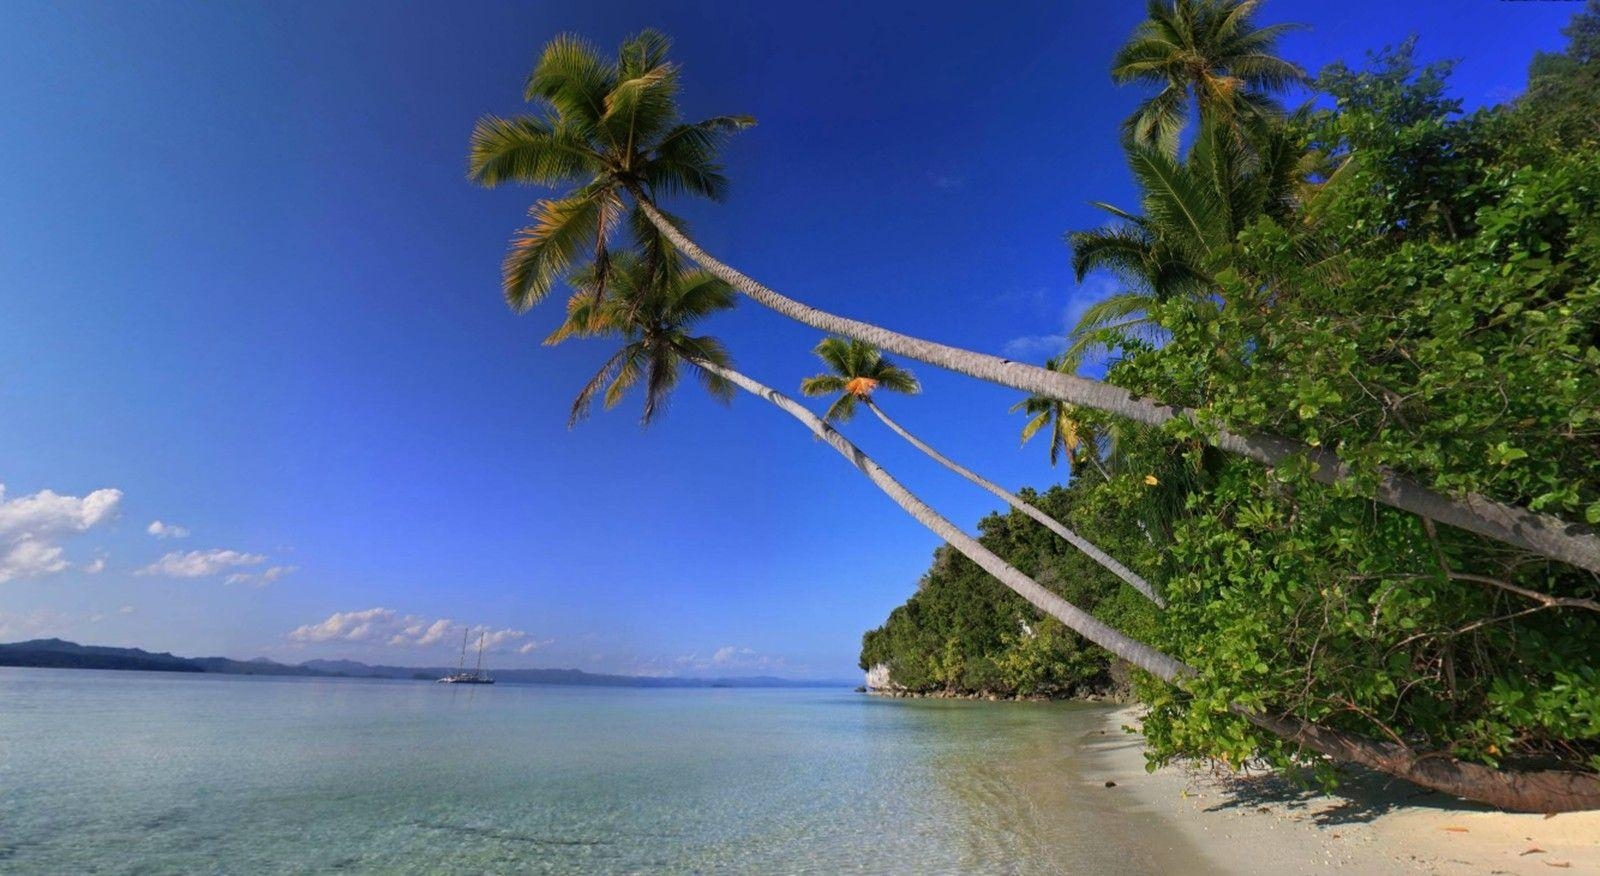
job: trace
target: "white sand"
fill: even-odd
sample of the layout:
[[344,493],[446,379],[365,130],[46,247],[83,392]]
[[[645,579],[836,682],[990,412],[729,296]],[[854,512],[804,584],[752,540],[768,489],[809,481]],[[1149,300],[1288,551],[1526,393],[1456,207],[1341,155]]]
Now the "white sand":
[[1174,765],[1152,774],[1145,772],[1141,738],[1122,729],[1138,724],[1136,709],[1128,708],[1111,714],[1104,729],[1090,738],[1087,746],[1094,756],[1086,772],[1092,777],[1117,783],[1103,793],[1135,795],[1141,807],[1182,832],[1220,871],[1243,874],[1340,873],[1537,874],[1600,874],[1600,811],[1549,816],[1497,813],[1375,775],[1356,779],[1332,796],[1301,790],[1274,774],[1219,775]]

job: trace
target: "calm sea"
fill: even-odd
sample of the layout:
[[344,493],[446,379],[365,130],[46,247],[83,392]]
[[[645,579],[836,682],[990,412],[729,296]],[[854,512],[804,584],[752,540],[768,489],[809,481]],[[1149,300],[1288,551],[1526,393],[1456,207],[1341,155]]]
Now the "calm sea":
[[0,669],[0,873],[562,872],[785,873],[1083,873],[1197,872],[1198,858],[1122,795],[1107,791],[1078,746],[1101,728],[1103,710],[1079,705],[887,700],[836,690],[655,690],[502,685],[467,688],[415,682],[283,679],[98,671]]

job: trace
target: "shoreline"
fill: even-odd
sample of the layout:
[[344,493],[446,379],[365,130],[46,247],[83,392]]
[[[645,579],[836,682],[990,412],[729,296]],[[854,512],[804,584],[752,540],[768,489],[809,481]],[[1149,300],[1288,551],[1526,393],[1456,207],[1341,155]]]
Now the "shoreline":
[[1131,706],[1135,703],[1129,697],[1115,691],[1085,693],[1062,696],[1040,695],[1006,695],[997,693],[947,690],[915,691],[900,689],[879,689],[859,686],[854,689],[856,693],[891,699],[933,699],[1002,702],[1026,702],[1031,703],[1054,702],[1076,703],[1111,706]]
[[1106,783],[1105,793],[1130,794],[1165,825],[1183,835],[1221,872],[1256,874],[1311,873],[1335,868],[1347,873],[1528,874],[1600,874],[1600,811],[1546,815],[1497,812],[1373,773],[1353,774],[1334,795],[1300,789],[1276,773],[1218,774],[1189,764],[1176,764],[1146,773],[1142,737],[1123,728],[1139,726],[1138,707],[1124,706],[1107,712],[1102,728],[1082,739],[1087,758],[1085,773]]

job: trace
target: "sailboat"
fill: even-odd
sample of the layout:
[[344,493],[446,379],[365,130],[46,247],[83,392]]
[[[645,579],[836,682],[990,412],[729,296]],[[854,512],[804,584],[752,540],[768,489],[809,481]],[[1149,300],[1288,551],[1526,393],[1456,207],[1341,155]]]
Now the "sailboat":
[[483,671],[483,660],[484,634],[480,633],[476,669],[471,672],[465,671],[464,666],[468,640],[469,628],[463,628],[463,643],[457,672],[438,679],[438,683],[455,684],[493,684],[495,680]]

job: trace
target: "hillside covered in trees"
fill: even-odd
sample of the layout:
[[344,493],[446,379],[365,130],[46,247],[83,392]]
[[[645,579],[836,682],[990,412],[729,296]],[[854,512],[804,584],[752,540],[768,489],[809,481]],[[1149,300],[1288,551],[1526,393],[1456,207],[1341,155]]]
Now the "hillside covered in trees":
[[[1112,686],[1111,656],[1049,617],[1043,617],[1024,600],[1002,586],[970,560],[948,546],[939,547],[914,596],[893,611],[883,626],[864,634],[860,667],[887,666],[895,688],[917,693],[944,693],[1032,698],[1070,696],[1102,692]],[[979,524],[980,541],[1030,576],[1120,629],[1138,632],[1154,624],[1155,607],[1094,562],[1018,511],[986,516]],[[1138,569],[1154,565],[1153,541],[1144,537],[1128,514],[1098,516],[1076,504],[1087,493],[1081,480],[1069,486],[1054,486],[1041,494],[1026,489],[1020,496]]]

